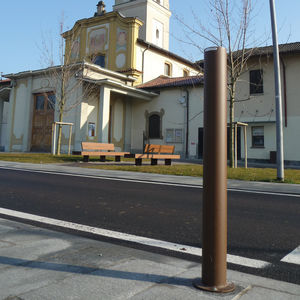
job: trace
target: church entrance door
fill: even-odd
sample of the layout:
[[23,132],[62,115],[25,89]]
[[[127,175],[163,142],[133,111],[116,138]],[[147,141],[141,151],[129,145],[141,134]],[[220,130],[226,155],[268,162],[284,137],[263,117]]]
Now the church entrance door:
[[52,125],[54,119],[55,95],[52,93],[44,93],[42,94],[35,94],[34,98],[33,121],[32,130],[31,151],[36,152],[50,152],[51,150]]

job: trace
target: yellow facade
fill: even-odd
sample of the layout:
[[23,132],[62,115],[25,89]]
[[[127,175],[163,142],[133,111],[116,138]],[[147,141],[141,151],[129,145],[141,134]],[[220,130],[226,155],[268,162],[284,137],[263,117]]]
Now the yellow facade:
[[102,59],[105,68],[138,78],[142,75],[137,71],[136,52],[136,42],[138,38],[139,28],[144,24],[139,19],[135,18],[122,17],[118,12],[111,12],[103,15],[77,21],[72,29],[64,33],[63,36],[66,40],[65,59],[65,64],[75,63],[85,61],[95,63],[95,59]]

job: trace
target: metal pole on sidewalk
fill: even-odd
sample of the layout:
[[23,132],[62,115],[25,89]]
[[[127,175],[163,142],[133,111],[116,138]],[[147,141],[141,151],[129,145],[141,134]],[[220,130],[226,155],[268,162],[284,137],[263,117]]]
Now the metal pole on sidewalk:
[[226,49],[222,47],[213,47],[205,50],[204,103],[204,137],[203,176],[203,234],[202,241],[203,247],[202,278],[194,281],[194,286],[201,289],[214,292],[224,293],[233,291],[235,288],[232,283],[227,283],[227,209],[227,58]]
[[282,105],[281,88],[280,71],[279,56],[279,52],[277,36],[277,27],[276,22],[275,5],[274,0],[270,0],[270,9],[272,29],[273,45],[274,70],[275,84],[276,111],[276,140],[277,162],[277,179],[284,181],[284,164],[283,143],[283,137],[282,114]]

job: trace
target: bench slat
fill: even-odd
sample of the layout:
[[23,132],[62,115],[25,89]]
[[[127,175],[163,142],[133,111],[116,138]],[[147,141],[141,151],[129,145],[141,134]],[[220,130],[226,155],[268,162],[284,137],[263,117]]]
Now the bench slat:
[[82,149],[83,151],[88,150],[93,150],[102,151],[100,150],[107,151],[114,151],[115,147],[114,148],[114,144],[106,143],[102,143],[86,142],[82,142],[81,145],[82,145]]
[[150,144],[146,144],[144,151],[146,153],[158,153],[158,154],[162,153],[166,153],[173,154],[175,149],[175,146],[173,145],[160,145]]
[[180,155],[170,154],[155,154],[149,153],[151,154],[135,154],[134,158],[139,158],[148,159],[152,158],[157,159],[180,159]]
[[175,154],[171,155],[155,154],[153,156],[154,159],[180,159],[180,155],[173,155]]
[[81,155],[84,156],[124,156],[125,154],[129,154],[129,152],[112,152],[96,151],[82,151]]

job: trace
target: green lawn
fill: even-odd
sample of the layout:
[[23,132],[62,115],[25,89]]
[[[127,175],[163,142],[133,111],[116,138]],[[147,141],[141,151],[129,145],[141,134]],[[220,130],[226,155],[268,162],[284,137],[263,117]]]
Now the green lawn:
[[[155,166],[148,165],[136,166],[134,164],[126,165],[119,163],[115,163],[110,165],[104,164],[92,164],[98,160],[95,158],[90,159],[90,163],[79,163],[82,161],[82,157],[73,155],[70,156],[66,155],[54,156],[50,154],[20,153],[2,153],[0,156],[0,160],[5,161],[9,161],[35,163],[39,164],[54,163],[76,163],[76,166],[91,168],[111,170],[131,171],[138,172],[165,174],[183,176],[196,176],[203,177],[203,169],[202,165],[194,164],[174,164],[170,166],[161,165]],[[269,168],[240,168],[234,169],[228,168],[228,178],[233,179],[253,181],[276,182],[277,175],[277,170]],[[300,184],[300,170],[285,169],[285,182],[288,183]],[[133,159],[122,159],[123,162],[133,161]]]

